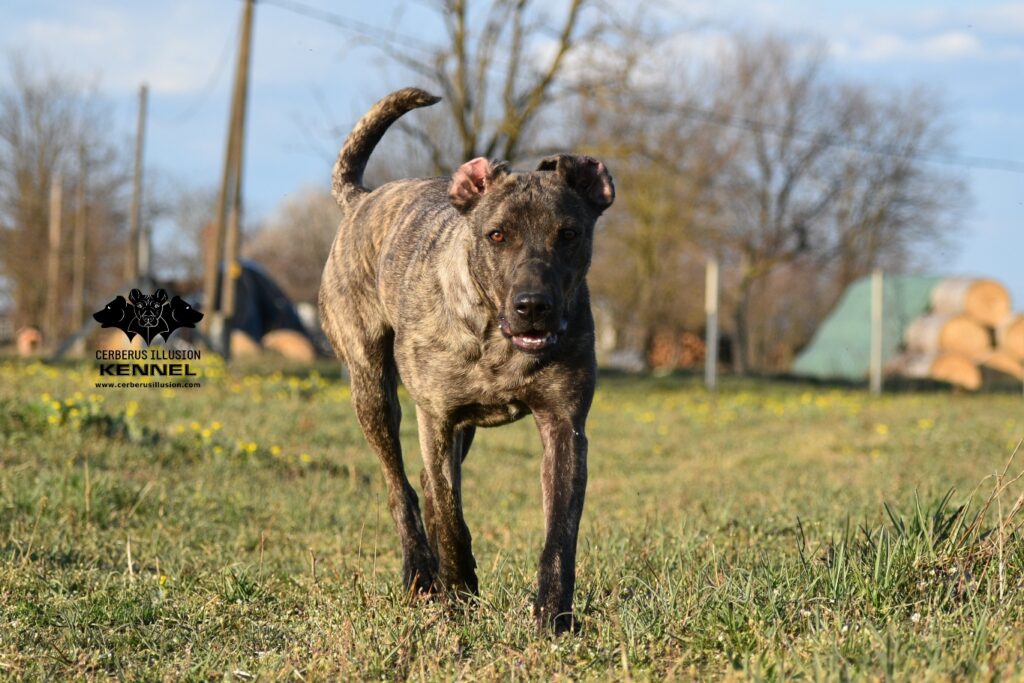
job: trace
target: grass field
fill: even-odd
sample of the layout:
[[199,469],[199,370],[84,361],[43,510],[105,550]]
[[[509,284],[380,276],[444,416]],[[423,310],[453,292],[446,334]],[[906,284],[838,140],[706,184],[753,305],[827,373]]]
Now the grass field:
[[[399,586],[398,546],[378,469],[351,414],[348,388],[329,365],[315,373],[207,367],[202,388],[194,390],[96,390],[91,366],[49,367],[36,363],[0,362],[0,676],[15,678],[237,679],[500,679],[815,678],[930,679],[1024,677],[1024,556],[1018,511],[1024,453],[1002,474],[1024,432],[1024,403],[1019,395],[905,394],[874,399],[859,391],[732,381],[711,399],[693,379],[602,378],[590,422],[590,483],[581,534],[576,607],[585,624],[581,635],[556,638],[536,634],[530,609],[542,537],[538,440],[532,420],[480,433],[465,467],[464,496],[480,574],[481,596],[474,605],[408,604]],[[403,439],[413,482],[420,468],[412,407],[406,399]]]

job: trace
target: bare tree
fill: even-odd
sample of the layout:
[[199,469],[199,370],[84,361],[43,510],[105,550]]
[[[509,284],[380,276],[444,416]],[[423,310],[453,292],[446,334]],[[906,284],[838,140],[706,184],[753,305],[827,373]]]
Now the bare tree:
[[604,16],[598,12],[592,0],[570,0],[556,11],[527,0],[496,0],[485,7],[465,0],[443,0],[436,5],[445,33],[445,43],[430,55],[390,49],[391,57],[432,84],[444,98],[441,111],[427,110],[418,115],[419,123],[403,122],[402,128],[426,150],[435,172],[447,173],[466,160],[481,156],[513,161],[542,155],[540,146],[554,138],[544,140],[538,129],[546,110],[581,90],[571,65],[574,57],[597,44],[607,26]]
[[692,111],[727,110],[731,104],[699,76],[689,76],[693,65],[663,57],[672,51],[657,48],[674,40],[642,25],[642,16],[638,23],[619,31],[620,44],[614,55],[604,55],[594,65],[591,81],[604,80],[579,101],[579,147],[602,157],[613,171],[619,192],[616,208],[601,223],[590,280],[595,300],[612,314],[620,346],[649,352],[656,335],[666,334],[677,340],[685,330],[700,329],[703,313],[703,236],[713,232],[721,212],[713,189],[735,149],[735,136],[723,136],[718,128]]
[[[49,187],[59,171],[65,186],[65,213],[69,215],[74,188],[85,182],[87,229],[86,303],[114,288],[123,249],[118,248],[124,213],[125,164],[123,156],[112,138],[108,113],[99,98],[72,78],[18,56],[10,56],[7,82],[0,89],[0,267],[12,290],[16,325],[40,324],[46,285],[38,265],[46,261]],[[70,240],[64,239],[63,272],[69,274]]]
[[161,201],[147,203],[147,208],[155,214],[149,219],[156,225],[153,262],[159,280],[173,280],[177,289],[183,291],[201,290],[205,259],[214,252],[207,243],[212,238],[211,227],[216,210],[217,191],[215,187],[196,186],[186,182],[166,180],[152,190],[147,189],[143,196],[156,198]]
[[718,189],[727,225],[718,237],[738,261],[737,299],[733,313],[736,367],[740,372],[767,365],[767,323],[772,308],[756,303],[771,275],[781,268],[806,261],[830,272],[833,286],[825,297],[812,297],[811,309],[835,294],[835,290],[886,260],[905,259],[923,241],[940,238],[954,226],[949,218],[962,195],[962,187],[921,160],[947,145],[948,132],[942,124],[940,104],[925,94],[878,96],[829,74],[823,52],[794,45],[774,36],[754,41],[739,41],[732,64],[722,75],[720,87],[729,92],[735,108],[727,120],[741,142]]
[[844,134],[850,148],[837,152],[837,162],[846,181],[837,196],[828,218],[832,222],[829,247],[820,250],[819,262],[833,267],[838,285],[842,287],[867,274],[876,266],[899,271],[926,262],[927,256],[919,247],[924,244],[935,246],[953,233],[967,201],[966,189],[961,177],[921,160],[950,154],[950,134],[938,94],[919,88],[890,92],[880,96],[860,85],[848,85],[843,88],[842,97],[854,113]]
[[879,265],[902,270],[920,262],[923,247],[952,233],[964,195],[961,182],[923,159],[948,152],[949,133],[938,97],[922,90],[886,91],[853,83],[830,72],[823,51],[770,36],[758,39],[737,37],[725,58],[700,68],[651,58],[663,53],[650,33],[636,32],[621,43],[614,57],[598,64],[607,81],[580,101],[581,121],[595,152],[603,156],[615,173],[620,197],[598,237],[591,281],[595,299],[610,309],[621,340],[631,348],[648,351],[654,334],[700,328],[703,260],[713,254],[724,263],[722,299],[726,331],[734,343],[733,359],[740,371],[782,368],[806,341],[846,285]]
[[338,206],[328,191],[318,188],[306,188],[283,201],[268,220],[248,239],[246,256],[260,262],[277,281],[288,296],[296,301],[316,302],[323,266],[327,259],[339,221]]

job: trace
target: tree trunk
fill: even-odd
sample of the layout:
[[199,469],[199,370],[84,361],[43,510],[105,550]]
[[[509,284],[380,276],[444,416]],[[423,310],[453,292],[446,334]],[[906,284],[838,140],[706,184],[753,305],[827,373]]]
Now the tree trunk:
[[750,359],[749,312],[751,294],[754,280],[750,275],[749,270],[745,270],[739,286],[739,295],[734,313],[734,325],[735,329],[733,340],[733,370],[738,375],[746,375],[751,369]]

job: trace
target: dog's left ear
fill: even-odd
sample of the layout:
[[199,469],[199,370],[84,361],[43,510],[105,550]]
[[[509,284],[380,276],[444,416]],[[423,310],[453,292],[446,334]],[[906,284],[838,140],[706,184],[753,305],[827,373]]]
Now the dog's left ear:
[[460,212],[465,213],[472,209],[479,200],[495,183],[502,176],[508,173],[508,165],[503,162],[493,162],[483,157],[479,157],[462,164],[453,175],[448,194],[451,202]]
[[156,290],[154,294],[154,298],[156,302],[162,305],[168,301],[168,297],[167,292],[161,288]]
[[537,168],[538,171],[554,171],[560,174],[567,184],[600,214],[612,205],[615,197],[615,190],[613,180],[604,163],[590,156],[580,155],[559,154],[542,159]]

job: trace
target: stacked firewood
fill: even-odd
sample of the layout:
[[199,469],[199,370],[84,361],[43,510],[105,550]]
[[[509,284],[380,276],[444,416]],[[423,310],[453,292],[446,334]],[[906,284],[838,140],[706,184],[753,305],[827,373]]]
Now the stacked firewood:
[[904,332],[905,352],[894,358],[886,367],[890,374],[909,378],[941,380],[969,390],[981,388],[985,373],[995,373],[1024,381],[1024,314],[1012,313],[1009,293],[1000,283],[986,279],[952,278],[940,281],[931,292],[931,311],[913,321]]
[[697,335],[691,332],[684,332],[680,334],[675,334],[668,332],[660,332],[654,336],[648,356],[649,367],[660,369],[691,368],[702,366],[705,360],[706,350],[704,341]]

